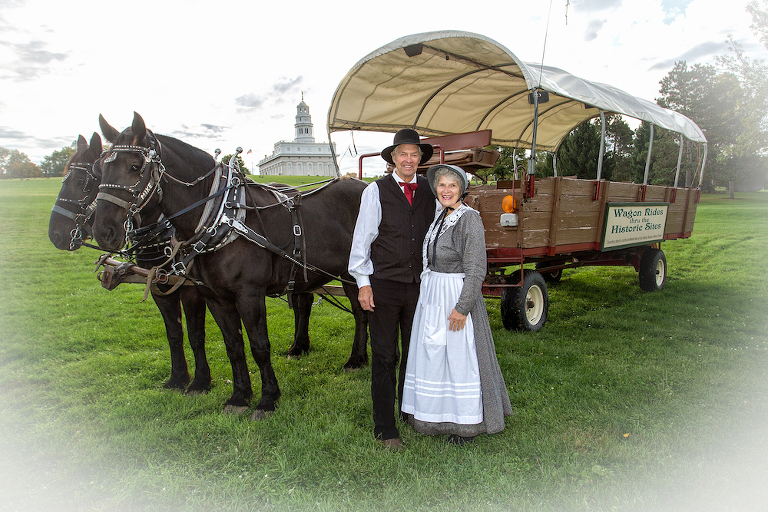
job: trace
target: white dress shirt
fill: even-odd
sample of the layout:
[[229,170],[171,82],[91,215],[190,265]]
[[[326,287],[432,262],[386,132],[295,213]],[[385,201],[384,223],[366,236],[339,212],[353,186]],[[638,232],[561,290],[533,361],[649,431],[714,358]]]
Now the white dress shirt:
[[[359,288],[370,285],[370,276],[375,271],[370,257],[372,244],[378,236],[378,230],[382,216],[378,187],[376,182],[372,182],[363,191],[360,208],[354,232],[348,267],[349,272],[355,279]],[[392,175],[398,184],[404,182],[397,173],[393,171]],[[441,208],[439,202],[435,199],[436,211]],[[420,193],[417,188],[413,195]],[[404,192],[404,187],[400,189]]]

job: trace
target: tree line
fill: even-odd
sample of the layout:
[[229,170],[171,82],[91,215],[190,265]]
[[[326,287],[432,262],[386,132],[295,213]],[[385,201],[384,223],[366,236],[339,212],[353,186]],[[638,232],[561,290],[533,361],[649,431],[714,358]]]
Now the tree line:
[[[44,157],[43,162],[39,165],[34,164],[25,153],[0,147],[0,179],[23,179],[45,177],[63,177],[66,172],[66,165],[70,158],[75,152],[78,141],[74,141],[71,146],[66,146]],[[237,160],[241,170],[247,174],[249,170],[239,154]],[[222,162],[227,164],[233,155],[229,154],[222,157]]]
[[[727,39],[729,54],[715,58],[718,66],[696,64],[689,66],[686,61],[677,61],[670,72],[660,82],[660,96],[655,100],[659,105],[685,115],[697,123],[707,138],[707,158],[702,189],[713,192],[716,186],[757,191],[768,185],[768,67],[763,60],[750,60],[732,36]],[[642,122],[633,130],[621,116],[606,114],[606,140],[601,178],[617,181],[643,182],[651,133],[650,124]],[[601,122],[598,116],[578,126],[564,139],[556,153],[557,175],[591,179],[596,177],[601,136]],[[674,185],[681,142],[678,134],[661,129],[655,129],[647,183],[657,185]],[[506,179],[514,177],[514,169],[519,175],[527,171],[527,155],[499,146],[501,157],[493,168],[485,172],[485,178]],[[683,139],[684,149],[678,186],[696,186],[694,176],[703,157],[701,146]],[[768,50],[768,0],[754,0],[746,7],[752,18],[751,28]],[[554,170],[552,153],[537,152],[535,173],[540,177],[553,175]]]

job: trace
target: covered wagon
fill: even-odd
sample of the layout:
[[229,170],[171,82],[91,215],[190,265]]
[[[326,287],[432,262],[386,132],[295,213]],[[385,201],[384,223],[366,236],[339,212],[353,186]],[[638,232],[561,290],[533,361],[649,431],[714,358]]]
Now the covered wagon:
[[[435,157],[422,170],[437,162],[455,163],[470,172],[491,167],[498,156],[494,146],[511,147],[528,155],[528,166],[516,179],[471,186],[466,202],[480,212],[485,230],[488,270],[483,292],[488,296],[500,297],[503,324],[509,329],[538,330],[545,324],[549,304],[546,281],[557,280],[564,269],[588,265],[628,265],[638,270],[640,288],[649,292],[663,289],[667,275],[667,261],[660,246],[663,241],[691,237],[706,159],[706,139],[700,128],[685,116],[607,85],[581,79],[557,68],[523,62],[501,44],[481,35],[455,31],[443,31],[405,36],[370,53],[349,70],[336,89],[328,113],[328,133],[346,130],[392,132],[405,128],[415,129],[435,147]],[[620,114],[678,134],[680,151],[674,185],[652,185],[647,182],[652,148],[649,148],[643,183],[607,181],[601,177],[605,140],[605,115]],[[600,157],[592,180],[559,176],[555,159],[554,175],[537,179],[534,172],[537,151],[555,152],[576,126],[599,116],[602,126]],[[679,183],[684,138],[699,148],[694,183]]]

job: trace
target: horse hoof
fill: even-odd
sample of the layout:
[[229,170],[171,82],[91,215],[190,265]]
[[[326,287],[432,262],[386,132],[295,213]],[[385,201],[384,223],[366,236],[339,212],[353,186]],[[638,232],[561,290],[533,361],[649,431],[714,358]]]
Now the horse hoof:
[[350,366],[348,367],[346,366],[343,368],[344,372],[351,373],[355,373],[361,370],[362,367],[357,366],[359,367]]
[[249,407],[247,406],[242,406],[226,405],[224,409],[224,413],[229,414],[237,415],[241,415],[247,411]]
[[256,409],[253,413],[251,417],[252,422],[253,421],[260,421],[274,414],[274,411],[263,411],[265,410]]
[[178,390],[182,391],[186,388],[190,381],[187,378],[186,380],[180,379],[178,380],[170,379],[162,385],[164,389]]
[[300,360],[302,356],[300,355],[302,354],[292,354],[288,353],[286,356],[288,360]]

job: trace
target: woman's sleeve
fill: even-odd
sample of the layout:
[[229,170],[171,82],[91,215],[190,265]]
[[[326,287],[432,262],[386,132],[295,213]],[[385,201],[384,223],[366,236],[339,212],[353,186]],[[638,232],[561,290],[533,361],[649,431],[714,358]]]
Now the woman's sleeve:
[[464,282],[460,296],[455,308],[460,313],[466,316],[482,295],[482,284],[487,274],[487,263],[484,232],[484,228],[479,213],[472,210],[463,215],[457,224],[454,233],[454,242],[462,257],[462,270],[465,275]]

